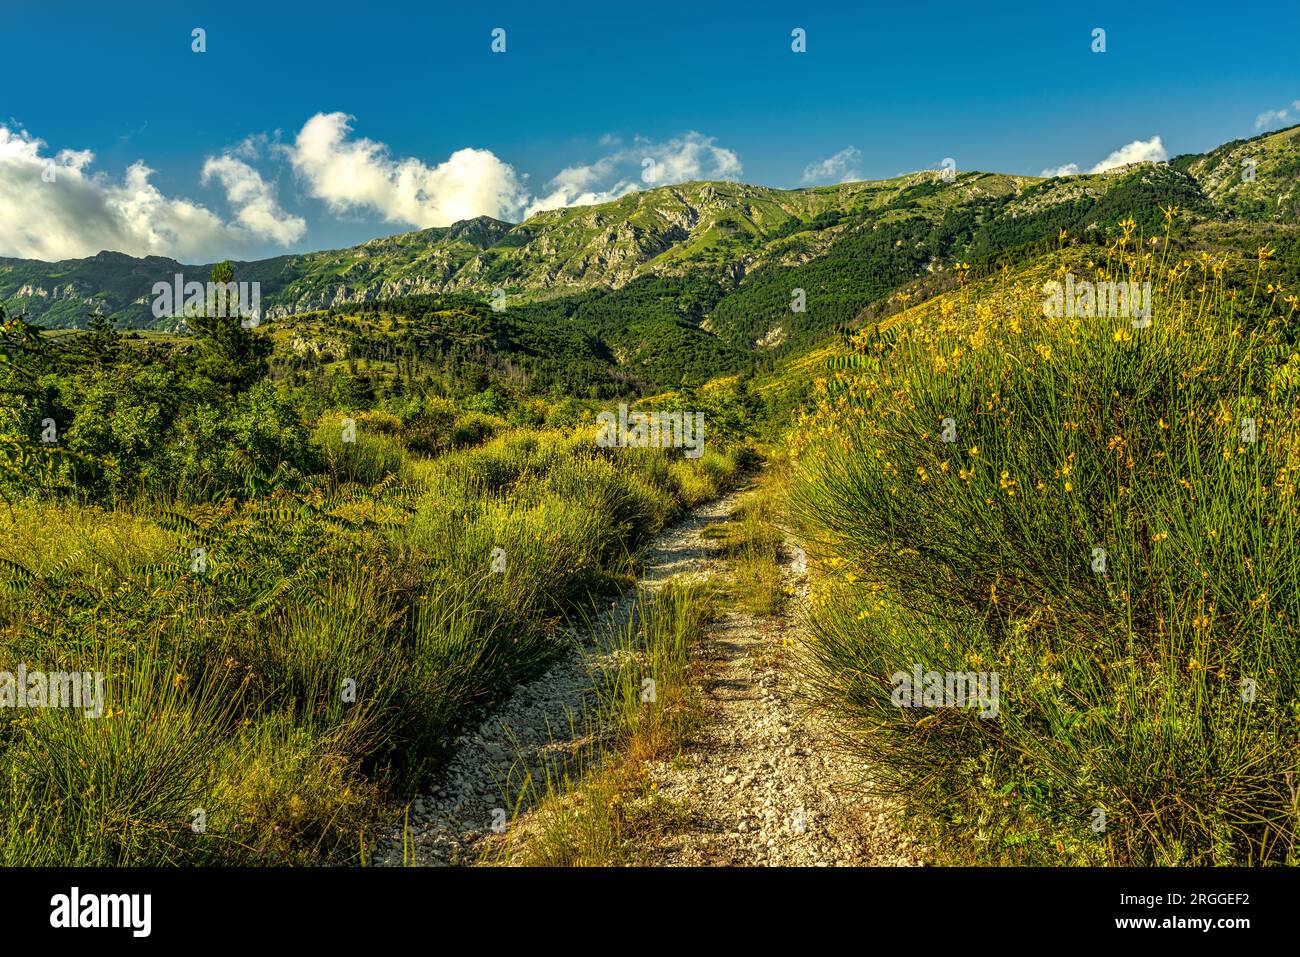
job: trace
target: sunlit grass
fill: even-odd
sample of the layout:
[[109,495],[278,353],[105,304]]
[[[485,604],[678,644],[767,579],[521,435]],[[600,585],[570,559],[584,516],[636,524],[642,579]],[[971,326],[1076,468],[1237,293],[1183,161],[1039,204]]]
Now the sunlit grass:
[[[0,861],[6,864],[300,863],[354,859],[363,843],[372,847],[387,798],[428,783],[459,729],[514,684],[544,670],[560,647],[556,624],[629,580],[635,549],[690,505],[724,491],[740,470],[733,452],[686,461],[674,450],[598,449],[593,432],[515,431],[429,460],[408,452],[394,416],[358,414],[356,442],[344,441],[343,422],[328,413],[316,427],[326,469],[318,479],[295,478],[258,495],[191,506],[154,497],[107,510],[35,496],[0,510],[0,668],[106,670],[115,717],[92,720],[66,709],[0,710]],[[191,826],[201,808],[205,827]]]
[[[1300,559],[1295,479],[1300,463],[1296,386],[1300,360],[1292,347],[1297,302],[1267,281],[1268,252],[1245,264],[1171,252],[1167,234],[1147,242],[1124,223],[1121,238],[1093,254],[1070,248],[1017,274],[1008,272],[904,311],[858,337],[861,366],[827,377],[818,409],[800,425],[794,442],[801,468],[792,499],[821,572],[811,614],[810,648],[820,692],[854,730],[860,751],[972,858],[987,861],[1107,861],[1121,864],[1296,863],[1297,806],[1292,783],[1300,770],[1300,667],[1294,653],[1300,614]],[[890,703],[890,675],[916,664],[938,671],[997,670],[1001,675],[1001,713],[991,722],[963,710],[895,708]],[[1079,279],[1151,282],[1154,307],[1149,327],[1127,317],[1047,318],[1042,285],[1070,271]]]

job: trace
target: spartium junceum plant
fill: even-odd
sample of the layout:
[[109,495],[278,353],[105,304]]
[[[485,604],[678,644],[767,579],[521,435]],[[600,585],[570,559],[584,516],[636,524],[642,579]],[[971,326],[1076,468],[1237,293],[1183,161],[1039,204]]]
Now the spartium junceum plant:
[[[821,570],[809,617],[809,668],[817,691],[838,713],[880,780],[906,796],[967,860],[1135,864],[1297,863],[1300,559],[1296,489],[1300,444],[1296,423],[1300,359],[1293,347],[1297,296],[1269,278],[1271,246],[1246,261],[1181,251],[1172,237],[1178,211],[1170,208],[1161,234],[1145,239],[1127,219],[1102,246],[1072,244],[1063,233],[1059,250],[1022,270],[969,280],[961,263],[954,291],[899,312],[855,338],[856,356],[820,381],[818,406],[799,423],[792,441],[800,465],[791,500]],[[997,708],[949,707],[897,695],[898,674],[996,673]],[[1117,308],[1109,282],[1124,285],[1131,308]]]

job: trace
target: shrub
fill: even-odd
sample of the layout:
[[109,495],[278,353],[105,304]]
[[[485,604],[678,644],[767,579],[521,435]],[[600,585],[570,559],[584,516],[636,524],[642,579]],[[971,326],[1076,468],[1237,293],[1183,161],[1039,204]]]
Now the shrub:
[[[1293,501],[1297,448],[1295,380],[1280,301],[1250,304],[1226,288],[1212,261],[1153,263],[1119,244],[1104,274],[1152,282],[1155,310],[1149,328],[1133,329],[1129,318],[1076,321],[1041,317],[1042,271],[956,293],[900,314],[858,340],[870,367],[845,377],[796,437],[802,467],[792,503],[827,573],[811,617],[810,651],[819,692],[857,732],[858,747],[938,826],[985,845],[980,859],[1059,860],[1062,848],[1082,862],[1104,858],[1123,864],[1296,863],[1296,816],[1289,786],[1300,754],[1300,666],[1290,651],[1300,615],[1300,515]],[[918,665],[931,672],[1000,671],[1001,705],[995,721],[968,710],[893,707],[890,676]],[[1104,843],[1091,830],[1097,808],[1107,816]],[[1258,423],[1254,442],[1241,438],[1246,418]],[[957,440],[942,441],[946,421]]]
[[401,442],[393,436],[366,430],[364,421],[355,421],[355,432],[349,435],[354,441],[344,441],[345,416],[323,416],[313,436],[313,441],[323,457],[324,467],[334,483],[350,482],[366,485],[375,485],[393,475],[402,476],[406,469],[406,456]]

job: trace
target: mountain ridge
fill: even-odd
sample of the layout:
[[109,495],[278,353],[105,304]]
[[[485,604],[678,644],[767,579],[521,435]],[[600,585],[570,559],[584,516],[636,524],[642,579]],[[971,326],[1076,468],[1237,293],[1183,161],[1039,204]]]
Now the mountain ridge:
[[[1102,202],[1107,194],[1136,180],[1148,180],[1147,189],[1181,199],[1192,220],[1289,222],[1300,203],[1300,125],[1155,164],[1134,164],[1101,173],[1043,177],[977,171],[959,172],[946,182],[942,170],[919,171],[888,179],[783,189],[726,181],[694,181],[637,191],[605,203],[540,211],[515,224],[487,216],[372,239],[354,246],[235,262],[236,279],[261,282],[263,308],[268,318],[414,296],[461,294],[487,297],[500,288],[512,302],[537,301],[603,290],[617,291],[640,279],[707,276],[724,286],[740,285],[765,268],[797,268],[826,256],[835,245],[866,230],[892,229],[917,216],[942,226],[973,210],[981,228],[993,221],[1023,222],[1055,209]],[[149,308],[152,283],[170,280],[176,272],[205,281],[212,264],[186,264],[164,256],[135,257],[106,249],[94,256],[53,262],[0,257],[0,302],[51,326],[78,327],[95,310],[114,314],[125,328],[175,328],[178,323],[154,320]],[[1241,173],[1247,160],[1255,163],[1249,180]]]

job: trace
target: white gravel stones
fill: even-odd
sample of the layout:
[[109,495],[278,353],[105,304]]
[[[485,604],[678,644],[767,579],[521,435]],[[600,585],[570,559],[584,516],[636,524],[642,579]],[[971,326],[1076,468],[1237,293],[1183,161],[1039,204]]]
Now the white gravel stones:
[[[925,851],[899,830],[895,807],[868,792],[868,776],[858,760],[833,748],[831,727],[800,698],[795,669],[795,616],[808,598],[803,576],[785,565],[786,582],[794,587],[793,608],[773,619],[726,612],[694,649],[709,716],[696,738],[673,761],[651,762],[647,767],[662,796],[688,809],[686,826],[641,849],[636,863],[661,866],[738,865],[807,866],[856,865],[917,865],[925,862]],[[542,678],[522,686],[472,732],[464,735],[441,784],[412,803],[410,837],[418,865],[472,864],[482,859],[509,821],[516,802],[525,816],[531,795],[519,793],[526,774],[562,773],[592,736],[593,676],[608,666],[591,632],[574,632],[569,650]],[[675,575],[726,578],[728,567],[702,532],[706,525],[734,515],[742,493],[733,493],[700,508],[683,522],[661,534],[647,551],[641,586],[658,587]],[[374,858],[375,864],[402,864],[401,820]],[[631,590],[604,612],[603,619],[625,621],[635,600]]]
[[[592,631],[569,631],[570,647],[543,676],[520,687],[474,729],[457,738],[455,753],[438,786],[412,803],[407,838],[413,846],[416,865],[476,864],[488,848],[488,840],[507,828],[516,806],[526,810],[533,795],[520,792],[529,773],[535,781],[549,773],[563,773],[581,747],[589,743],[594,704],[593,677],[609,665],[594,637],[610,621],[626,621],[635,602],[635,589],[630,589],[603,612]],[[731,515],[741,494],[732,493],[705,505],[655,539],[643,555],[644,571],[638,585],[655,589],[675,575],[705,575],[714,549],[701,533],[707,525]],[[377,866],[400,866],[403,862],[402,810],[397,809],[388,839],[379,845],[370,863]]]

